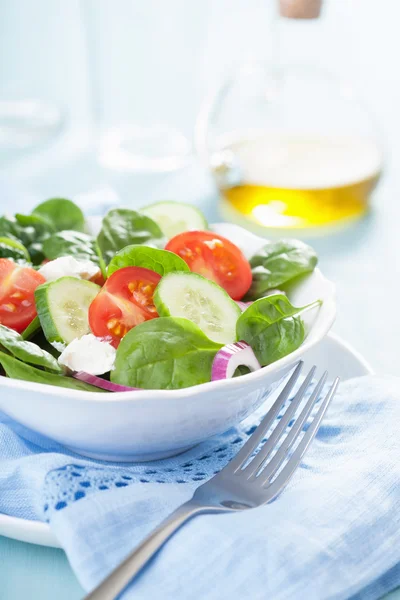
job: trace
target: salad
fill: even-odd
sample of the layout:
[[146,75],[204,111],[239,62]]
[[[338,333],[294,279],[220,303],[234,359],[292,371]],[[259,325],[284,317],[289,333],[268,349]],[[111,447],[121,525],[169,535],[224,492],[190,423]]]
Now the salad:
[[314,270],[318,256],[310,246],[294,239],[267,243],[248,261],[237,245],[210,230],[204,216],[194,206],[172,202],[160,202],[137,211],[126,208],[111,209],[104,217],[98,235],[90,234],[81,209],[70,200],[57,198],[40,203],[29,215],[4,216],[0,218],[0,364],[2,376],[76,389],[100,392],[139,389],[179,389],[223,378],[239,376],[269,364],[296,350],[304,341],[306,334],[302,313],[321,304],[319,300],[305,307],[293,307],[284,290],[297,278]]

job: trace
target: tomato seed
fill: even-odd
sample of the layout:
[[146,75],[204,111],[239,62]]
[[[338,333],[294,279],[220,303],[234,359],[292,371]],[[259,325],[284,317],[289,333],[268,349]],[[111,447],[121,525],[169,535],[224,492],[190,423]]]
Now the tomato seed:
[[109,320],[107,323],[107,329],[111,330],[116,326],[118,322],[116,318]]
[[6,304],[2,304],[0,308],[8,312],[15,312],[17,309],[16,305],[12,303],[8,303]]

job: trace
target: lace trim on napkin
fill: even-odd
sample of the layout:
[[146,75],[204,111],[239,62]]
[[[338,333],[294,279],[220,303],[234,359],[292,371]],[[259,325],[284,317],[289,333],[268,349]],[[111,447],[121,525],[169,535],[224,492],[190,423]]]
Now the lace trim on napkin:
[[[50,520],[52,513],[63,509],[69,505],[91,494],[112,489],[127,487],[133,484],[145,485],[150,483],[155,484],[198,484],[210,478],[224,467],[238,451],[255,429],[265,413],[265,407],[261,406],[257,411],[243,422],[240,426],[210,440],[182,454],[172,458],[151,462],[120,466],[113,464],[89,464],[85,461],[77,460],[60,468],[50,471],[45,478],[43,516],[46,521]],[[283,409],[276,419],[280,419],[285,409]],[[304,401],[309,397],[311,390],[306,395]],[[273,397],[277,397],[277,392],[273,392]],[[263,444],[268,439],[264,437]]]

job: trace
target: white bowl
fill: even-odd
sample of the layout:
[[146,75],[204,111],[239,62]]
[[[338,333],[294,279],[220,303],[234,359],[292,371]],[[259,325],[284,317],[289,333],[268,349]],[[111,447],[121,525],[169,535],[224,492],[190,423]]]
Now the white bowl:
[[[260,406],[285,373],[289,371],[301,357],[327,334],[335,319],[336,309],[333,285],[317,269],[292,290],[290,296],[294,305],[301,306],[320,298],[323,303],[314,316],[307,338],[299,349],[278,361],[258,371],[234,379],[211,382],[180,390],[149,390],[103,394],[71,390],[47,385],[0,377],[0,410],[25,426],[57,441],[78,454],[105,460],[122,461],[144,461],[162,458],[177,454],[214,435],[225,431],[245,418]],[[239,245],[248,257],[266,241],[235,225],[217,224],[213,228]]]

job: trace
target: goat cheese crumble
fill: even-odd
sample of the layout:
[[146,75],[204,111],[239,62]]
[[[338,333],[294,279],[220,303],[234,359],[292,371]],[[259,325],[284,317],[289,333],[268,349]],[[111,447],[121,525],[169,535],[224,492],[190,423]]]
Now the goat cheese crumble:
[[116,355],[116,349],[105,339],[99,338],[91,334],[87,334],[70,342],[64,350],[58,359],[59,363],[73,371],[84,371],[93,375],[99,375],[108,372],[113,369]]
[[68,276],[75,277],[75,278],[88,280],[95,276],[100,270],[98,266],[91,261],[86,259],[77,259],[71,256],[64,256],[48,262],[39,269],[39,273],[48,281],[54,281],[62,277]]

